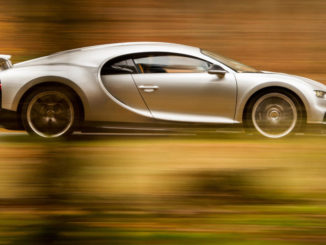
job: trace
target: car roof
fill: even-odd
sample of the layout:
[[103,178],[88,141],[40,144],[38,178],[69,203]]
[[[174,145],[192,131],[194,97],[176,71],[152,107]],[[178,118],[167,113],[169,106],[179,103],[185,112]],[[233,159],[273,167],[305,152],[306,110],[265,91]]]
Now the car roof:
[[53,56],[66,54],[71,53],[89,53],[87,54],[97,53],[98,51],[102,52],[109,51],[114,51],[116,50],[122,53],[120,54],[126,53],[145,52],[164,51],[168,51],[175,52],[177,51],[181,53],[185,52],[187,53],[198,52],[199,48],[194,47],[181,44],[162,42],[124,42],[120,43],[105,44],[85,47],[54,53]]
[[179,53],[196,56],[200,55],[200,49],[198,48],[181,44],[170,43],[160,42],[126,42],[120,43],[106,44],[86,47],[63,51],[55,53],[51,55],[15,64],[15,67],[35,65],[56,64],[72,64],[84,66],[99,66],[103,62],[112,58],[127,54],[149,52],[166,52]]
[[123,42],[119,43],[115,43],[99,45],[91,46],[82,48],[80,49],[84,51],[98,49],[103,49],[112,47],[127,46],[155,46],[160,47],[158,46],[165,47],[176,47],[191,48],[198,49],[196,48],[191,46],[180,44],[164,42]]

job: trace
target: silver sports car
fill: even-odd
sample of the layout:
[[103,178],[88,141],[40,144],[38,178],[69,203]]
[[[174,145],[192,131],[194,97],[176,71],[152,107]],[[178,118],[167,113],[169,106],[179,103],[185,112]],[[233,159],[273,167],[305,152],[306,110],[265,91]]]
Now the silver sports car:
[[207,127],[214,128],[220,125],[241,125],[248,130],[272,138],[279,138],[303,129],[306,124],[326,124],[326,86],[315,81],[302,77],[279,73],[260,71],[220,55],[194,47],[176,44],[148,42],[137,42],[135,43],[121,43],[96,46],[70,50],[12,65],[8,55],[0,55],[1,107],[1,123],[5,128],[16,129],[24,129],[31,134],[50,138],[68,135],[75,131],[87,131],[100,127],[130,128],[138,129],[197,128]]

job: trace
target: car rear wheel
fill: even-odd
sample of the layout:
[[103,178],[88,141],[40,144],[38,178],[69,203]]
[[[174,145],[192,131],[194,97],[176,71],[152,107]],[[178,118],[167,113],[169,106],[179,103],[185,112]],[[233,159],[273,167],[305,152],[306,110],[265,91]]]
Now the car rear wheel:
[[56,87],[41,87],[27,96],[22,108],[22,115],[23,125],[28,133],[47,138],[55,138],[69,135],[73,132],[78,116],[78,109],[75,97],[71,92],[64,88]]
[[288,135],[294,132],[297,127],[301,124],[302,118],[302,114],[300,109],[299,111],[299,106],[300,106],[295,97],[290,94],[275,91],[275,92],[266,93],[257,98],[252,104],[250,111],[250,119],[252,127],[255,128],[258,133],[266,137],[271,138],[280,138]]

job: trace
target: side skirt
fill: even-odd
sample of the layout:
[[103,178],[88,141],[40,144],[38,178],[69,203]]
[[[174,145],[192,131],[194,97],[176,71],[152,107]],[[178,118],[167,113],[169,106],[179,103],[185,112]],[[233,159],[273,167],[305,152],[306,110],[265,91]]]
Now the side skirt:
[[132,133],[133,132],[140,133],[144,132],[149,133],[171,133],[180,132],[187,133],[196,131],[197,132],[214,132],[217,130],[221,131],[222,130],[242,130],[242,124],[238,123],[239,124],[209,124],[187,123],[167,123],[163,122],[147,123],[114,123],[92,122],[84,122],[81,132],[128,132]]

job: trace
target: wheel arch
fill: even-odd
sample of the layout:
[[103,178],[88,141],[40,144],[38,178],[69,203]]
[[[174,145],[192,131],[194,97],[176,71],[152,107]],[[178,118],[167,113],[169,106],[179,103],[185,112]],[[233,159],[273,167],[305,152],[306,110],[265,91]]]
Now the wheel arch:
[[30,93],[41,87],[48,86],[59,86],[64,88],[71,92],[75,97],[77,101],[79,110],[80,112],[80,118],[79,118],[81,122],[84,121],[85,117],[85,98],[79,87],[71,81],[70,80],[58,77],[44,77],[41,79],[36,79],[27,84],[28,86],[20,90],[24,90],[16,101],[16,110],[18,115],[18,119],[20,123],[21,121],[21,114],[23,102]]
[[302,118],[304,123],[308,122],[307,121],[307,110],[306,105],[304,101],[301,96],[300,96],[294,91],[288,88],[280,86],[268,86],[270,87],[266,87],[259,89],[253,93],[249,96],[244,104],[243,109],[240,111],[242,112],[241,117],[240,117],[243,123],[246,121],[250,105],[256,98],[272,91],[276,91],[288,93],[295,97],[297,101],[300,105],[302,109]]

